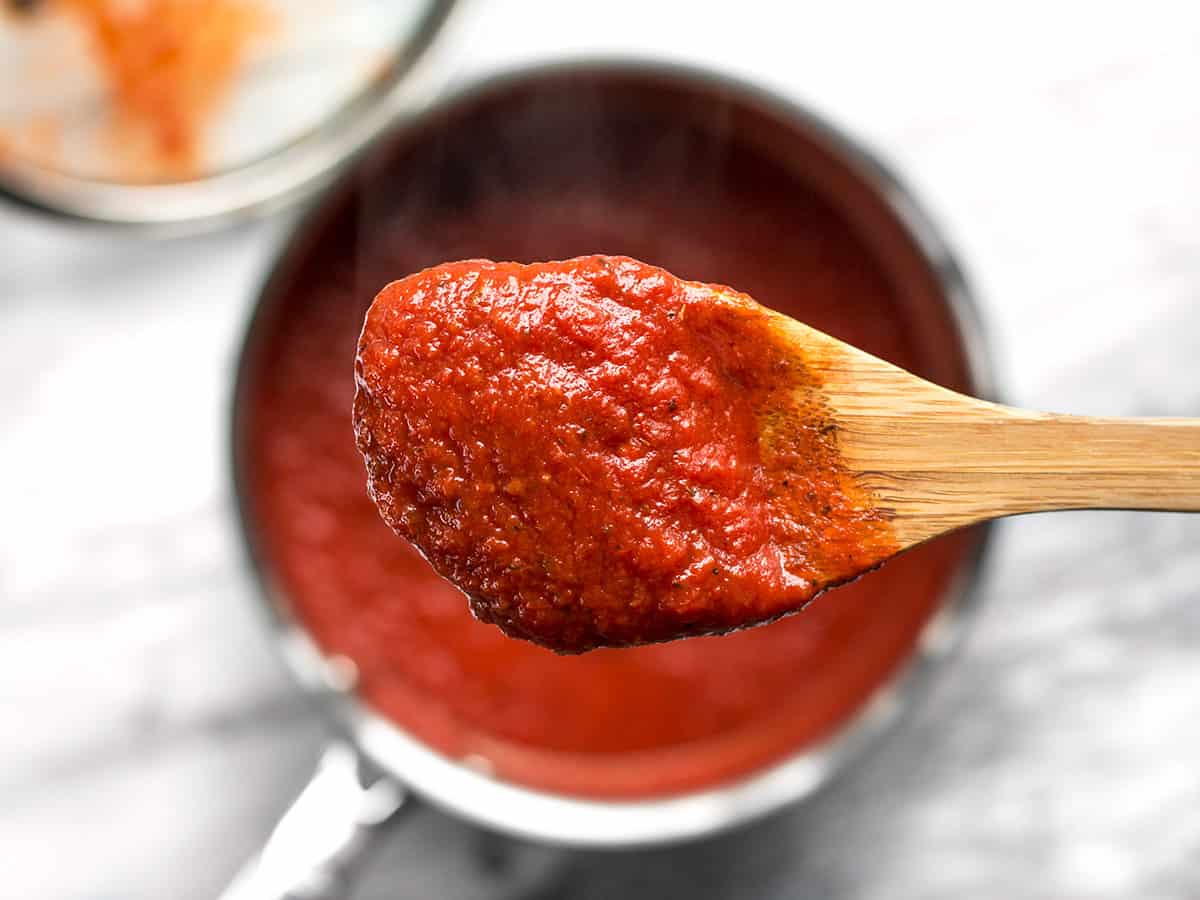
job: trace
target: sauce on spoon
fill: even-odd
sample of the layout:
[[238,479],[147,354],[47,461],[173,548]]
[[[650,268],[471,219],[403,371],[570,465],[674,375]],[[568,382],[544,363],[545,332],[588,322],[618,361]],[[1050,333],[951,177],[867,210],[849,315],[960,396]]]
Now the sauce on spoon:
[[773,329],[768,314],[750,298],[727,288],[679,280],[664,270],[622,257],[593,256],[536,265],[474,261],[438,265],[386,286],[369,310],[358,348],[354,410],[356,442],[367,463],[370,492],[388,525],[419,548],[437,571],[467,593],[474,614],[512,634],[567,653],[727,631],[794,612],[824,589],[852,579],[897,552],[891,529],[840,462],[833,419],[821,403],[815,371]]

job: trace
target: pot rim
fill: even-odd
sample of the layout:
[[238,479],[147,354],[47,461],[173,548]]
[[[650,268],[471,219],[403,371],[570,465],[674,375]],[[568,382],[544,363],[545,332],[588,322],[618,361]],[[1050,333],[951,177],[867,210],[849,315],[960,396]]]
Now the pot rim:
[[[429,803],[477,825],[517,837],[553,844],[611,849],[658,845],[711,836],[755,820],[810,796],[890,730],[925,689],[932,673],[953,653],[975,608],[995,525],[985,525],[947,590],[939,611],[924,625],[913,654],[858,712],[827,739],[739,779],[708,788],[667,797],[632,800],[602,800],[555,794],[491,778],[486,772],[437,753],[367,706],[353,691],[354,665],[343,657],[326,657],[277,597],[268,566],[257,543],[248,497],[242,426],[249,360],[262,310],[276,291],[291,253],[355,169],[352,165],[332,187],[319,195],[291,227],[258,294],[239,350],[230,419],[231,459],[238,530],[262,608],[291,674],[313,695],[334,726],[383,773],[394,776]],[[564,75],[632,75],[716,94],[766,113],[822,143],[877,195],[910,237],[940,286],[963,352],[974,394],[996,400],[996,384],[978,309],[962,271],[937,228],[897,175],[859,142],[803,106],[744,79],[695,65],[622,56],[594,57],[513,66],[475,77],[389,129],[381,140],[419,124],[425,116],[523,84]]]

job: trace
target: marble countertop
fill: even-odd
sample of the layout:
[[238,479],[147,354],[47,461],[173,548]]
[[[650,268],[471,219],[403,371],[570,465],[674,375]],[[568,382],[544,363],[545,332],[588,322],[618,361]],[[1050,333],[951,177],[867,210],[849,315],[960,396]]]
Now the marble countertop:
[[[234,349],[255,289],[286,227],[286,216],[207,236],[154,243],[0,211],[0,850],[4,898],[211,898],[258,844],[306,777],[321,748],[323,730],[276,660],[254,611],[232,524],[224,433]],[[978,287],[1009,398],[1035,408],[1098,414],[1200,415],[1200,8],[1190,4],[867,2],[813,5],[745,1],[708,13],[703,4],[612,2],[602,4],[474,3],[447,37],[448,77],[461,78],[501,63],[618,51],[712,64],[788,93],[864,137],[900,168],[945,227]],[[1002,529],[981,615],[962,654],[903,728],[854,772],[801,808],[723,840],[661,852],[572,855],[490,839],[427,809],[389,837],[356,895],[365,898],[487,897],[940,898],[1197,898],[1200,882],[1200,517],[1082,512],[1017,520]]]

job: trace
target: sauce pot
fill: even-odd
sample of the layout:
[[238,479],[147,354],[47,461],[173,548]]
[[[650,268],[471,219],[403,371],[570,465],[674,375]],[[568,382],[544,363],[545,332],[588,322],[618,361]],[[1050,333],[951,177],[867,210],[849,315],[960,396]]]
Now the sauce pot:
[[[831,737],[747,776],[706,789],[651,799],[597,800],[536,791],[492,777],[475,764],[442,756],[363,703],[354,690],[353,665],[343,658],[326,656],[289,611],[288,600],[265,561],[247,490],[248,390],[263,353],[263,324],[285,313],[282,283],[319,238],[330,207],[351,191],[364,195],[387,181],[372,149],[359,159],[298,225],[263,288],[240,356],[232,419],[233,464],[242,533],[260,590],[261,603],[291,672],[330,719],[337,735],[310,782],[261,851],[225,895],[256,900],[340,895],[358,859],[383,824],[418,798],[482,827],[521,838],[569,846],[614,849],[696,839],[738,826],[805,799],[877,740],[909,708],[924,681],[945,662],[970,612],[988,533],[980,529],[971,553],[946,591],[906,665]],[[856,143],[809,112],[757,88],[702,71],[648,64],[606,62],[524,69],[469,86],[399,123],[375,148],[413,139],[446,114],[469,104],[503,104],[534,90],[561,90],[564,83],[587,84],[590,92],[635,90],[674,98],[667,108],[710,117],[714,128],[737,128],[809,181],[854,225],[894,278],[913,287],[903,293],[929,332],[921,337],[970,393],[991,398],[993,385],[972,303],[960,271],[935,228],[894,176]]]

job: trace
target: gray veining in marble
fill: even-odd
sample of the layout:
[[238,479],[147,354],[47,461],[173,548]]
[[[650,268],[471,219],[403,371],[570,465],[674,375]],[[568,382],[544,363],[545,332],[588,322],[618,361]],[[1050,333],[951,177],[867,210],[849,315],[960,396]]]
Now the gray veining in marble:
[[[157,244],[56,225],[0,209],[0,897],[60,899],[211,898],[256,845],[318,757],[322,730],[274,658],[255,615],[232,529],[223,432],[233,350],[251,298],[285,223],[276,220],[204,237]],[[1200,898],[1200,517],[1082,513],[1016,520],[1004,529],[987,585],[987,603],[960,657],[905,726],[863,764],[804,807],[718,842],[633,855],[569,855],[494,841],[427,809],[399,825],[361,883],[360,898],[665,897],[950,900],[960,898]],[[594,8],[638,13],[652,27],[640,35],[585,4],[475,3],[450,41],[465,71],[502,62],[610,50],[714,61],[812,104],[885,149],[945,224],[979,286],[1012,397],[1027,405],[1083,413],[1200,415],[1200,13],[1194,4],[853,2],[817,5],[744,2],[715,13],[698,4],[611,2]]]

